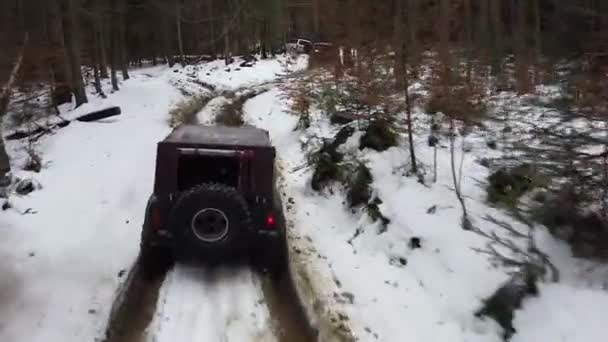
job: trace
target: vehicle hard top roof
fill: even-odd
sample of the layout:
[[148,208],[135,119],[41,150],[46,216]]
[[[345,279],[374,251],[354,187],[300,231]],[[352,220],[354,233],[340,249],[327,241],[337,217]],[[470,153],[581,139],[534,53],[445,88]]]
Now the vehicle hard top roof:
[[165,138],[163,142],[170,143],[196,144],[207,145],[241,146],[250,147],[272,147],[267,131],[251,126],[234,127],[220,126],[192,125],[181,125],[176,128]]

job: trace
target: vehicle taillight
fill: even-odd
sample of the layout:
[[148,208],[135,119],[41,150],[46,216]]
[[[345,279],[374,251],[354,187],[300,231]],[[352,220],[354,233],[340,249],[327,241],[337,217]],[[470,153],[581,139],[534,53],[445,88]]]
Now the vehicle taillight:
[[158,230],[161,228],[162,222],[162,217],[161,212],[159,208],[154,208],[151,210],[150,217],[150,227],[154,230]]
[[265,227],[268,231],[269,230],[275,229],[276,224],[276,220],[274,214],[270,213],[272,214],[268,214],[265,221]]

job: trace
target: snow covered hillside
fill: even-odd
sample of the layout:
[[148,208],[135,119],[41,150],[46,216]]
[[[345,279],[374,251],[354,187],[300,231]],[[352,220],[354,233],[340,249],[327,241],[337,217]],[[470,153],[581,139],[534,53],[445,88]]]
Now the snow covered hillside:
[[[322,300],[339,313],[336,325],[348,327],[357,339],[368,341],[502,341],[502,330],[493,320],[476,318],[474,314],[486,299],[509,278],[507,270],[493,266],[487,256],[473,250],[485,248],[488,240],[481,236],[461,229],[461,210],[453,190],[449,150],[445,147],[438,150],[438,180],[436,184],[422,185],[416,177],[404,175],[409,156],[404,136],[401,144],[382,153],[358,148],[362,132],[356,132],[338,150],[365,162],[373,176],[372,189],[382,200],[381,211],[390,221],[387,227],[374,223],[362,212],[354,212],[345,204],[346,196],[339,186],[321,195],[311,189],[312,169],[301,167],[306,164],[304,153],[318,147],[318,137],[333,138],[340,127],[329,123],[329,118],[318,110],[311,114],[311,127],[301,132],[296,129],[298,118],[290,112],[290,104],[283,99],[279,90],[275,89],[248,102],[245,107],[249,123],[269,130],[284,163],[285,195],[288,200],[288,214],[295,222],[293,245],[299,254],[305,254],[315,266],[308,267],[325,289]],[[541,285],[540,296],[524,302],[524,308],[516,312],[514,341],[600,341],[601,318],[608,314],[606,284],[608,268],[572,258],[567,247],[550,236],[542,227],[535,233],[537,242],[558,268],[562,277],[561,283]],[[488,176],[488,169],[480,164],[481,158],[494,156],[497,152],[487,147],[488,133],[477,133],[468,138],[462,171],[464,175],[462,190],[466,197],[469,214],[484,232],[501,234],[496,224],[482,219],[489,215],[501,222],[506,222],[522,232],[528,229],[502,211],[488,205],[483,184]],[[428,146],[426,135],[420,134],[415,141],[418,157],[424,165],[432,165],[433,149]],[[417,114],[419,132],[426,125],[423,113]],[[593,298],[597,301],[592,305],[585,300]]]
[[[312,169],[306,166],[306,154],[319,146],[319,138],[331,138],[341,129],[316,107],[312,112],[310,128],[297,130],[298,118],[293,113],[280,85],[271,84],[268,90],[244,103],[244,122],[268,130],[280,158],[281,181],[280,185],[289,226],[290,255],[302,299],[323,340],[477,342],[502,342],[502,329],[495,321],[475,317],[483,302],[509,278],[508,270],[493,265],[487,256],[474,250],[486,248],[487,238],[461,228],[462,213],[453,190],[449,149],[438,148],[438,181],[433,184],[421,184],[416,176],[406,175],[408,156],[406,138],[400,134],[399,145],[382,152],[358,148],[362,132],[357,130],[338,148],[348,157],[363,161],[371,172],[373,193],[382,199],[379,208],[390,223],[373,222],[363,211],[349,209],[343,189],[334,185],[330,191],[317,192],[311,189]],[[11,208],[0,213],[0,341],[22,342],[53,341],[77,342],[103,340],[113,303],[137,257],[144,208],[152,187],[157,142],[169,133],[168,113],[174,104],[195,93],[213,94],[214,98],[195,116],[200,123],[213,124],[217,110],[228,101],[224,94],[273,81],[290,82],[282,77],[305,67],[305,58],[287,64],[285,60],[260,61],[254,67],[224,66],[222,61],[170,69],[162,66],[131,71],[131,79],[121,84],[121,90],[102,99],[91,96],[92,102],[73,111],[63,108],[66,117],[113,105],[121,106],[123,115],[93,123],[76,122],[37,142],[44,166],[40,173],[21,171],[25,160],[23,141],[9,143],[15,177],[35,180],[42,187],[26,196],[11,195]],[[207,273],[179,265],[169,272],[161,288],[153,320],[145,332],[148,341],[272,341],[277,339],[259,280],[247,269],[221,268]],[[568,342],[603,342],[603,318],[608,315],[608,268],[572,258],[569,249],[540,227],[535,233],[538,245],[561,271],[560,283],[540,283],[540,295],[526,300],[515,314],[513,342],[563,341]],[[490,173],[479,161],[498,152],[487,148],[485,132],[471,135],[464,157],[462,187],[472,219],[484,232],[501,234],[497,225],[482,219],[488,215],[508,223],[523,233],[528,229],[501,210],[487,205],[482,184]],[[431,166],[434,156],[424,133],[414,138],[420,161]],[[423,113],[417,114],[417,124],[426,128]],[[339,331],[324,335],[324,329]]]

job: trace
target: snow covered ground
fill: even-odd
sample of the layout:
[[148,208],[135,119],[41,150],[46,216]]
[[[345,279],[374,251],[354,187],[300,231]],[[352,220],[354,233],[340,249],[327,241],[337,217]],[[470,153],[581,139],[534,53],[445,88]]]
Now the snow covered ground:
[[[386,232],[381,234],[379,224],[372,223],[363,213],[353,213],[345,204],[345,195],[337,186],[332,194],[319,195],[310,189],[311,170],[300,167],[306,162],[302,153],[310,147],[312,136],[332,137],[337,132],[321,113],[313,113],[313,126],[302,133],[294,131],[298,119],[289,113],[288,105],[276,89],[247,102],[245,111],[249,122],[269,130],[285,166],[284,172],[286,197],[293,200],[288,216],[295,221],[293,245],[316,265],[307,268],[316,274],[315,281],[323,282],[322,300],[332,309],[348,316],[346,324],[358,339],[364,341],[502,341],[501,329],[494,321],[477,319],[474,315],[484,300],[509,278],[505,270],[491,266],[486,256],[473,251],[473,247],[482,249],[487,241],[480,236],[460,229],[461,210],[454,194],[449,164],[450,158],[446,147],[438,150],[438,183],[429,185],[421,185],[415,177],[405,177],[404,170],[409,158],[405,144],[381,153],[369,150],[358,151],[358,139],[361,133],[355,133],[341,149],[366,162],[374,178],[372,187],[383,201],[379,208],[391,221]],[[573,259],[565,246],[553,239],[541,228],[539,232],[539,243],[562,273],[562,284],[541,285],[541,297],[528,300],[516,314],[515,327],[518,331],[513,340],[523,342],[546,341],[604,341],[597,331],[601,331],[601,318],[608,314],[606,284],[606,268]],[[487,148],[483,134],[469,138],[471,151],[465,155],[463,189],[469,210],[477,225],[486,231],[498,231],[495,226],[480,219],[488,214],[525,232],[524,227],[500,211],[487,205],[482,184],[488,175],[488,169],[479,164],[479,159],[496,153]],[[416,138],[417,155],[427,167],[432,164],[432,149],[428,147],[425,134]],[[421,248],[410,248],[410,238],[420,238]],[[541,314],[550,308],[551,313]],[[592,316],[596,319],[580,319]]]
[[[237,62],[227,68],[220,62],[171,69],[160,67],[132,71],[132,79],[122,83],[120,91],[103,100],[91,97],[91,103],[65,115],[69,117],[114,104],[122,107],[123,115],[94,123],[74,123],[37,143],[45,165],[41,173],[15,172],[20,178],[33,177],[43,188],[25,197],[11,196],[13,208],[0,214],[0,341],[91,341],[103,337],[113,300],[136,257],[144,208],[152,187],[156,143],[170,131],[166,119],[170,107],[185,96],[181,93],[209,91],[195,81],[215,86],[218,92],[235,90],[274,80],[305,65],[305,58],[288,64],[285,60],[260,61],[254,68],[240,68]],[[329,314],[331,324],[357,337],[359,341],[501,342],[501,328],[492,320],[479,320],[472,314],[508,277],[505,270],[491,266],[487,258],[471,249],[485,247],[484,237],[460,229],[461,212],[452,189],[448,150],[438,149],[439,175],[437,184],[424,185],[403,174],[408,158],[404,142],[382,153],[357,149],[358,132],[341,147],[367,164],[374,178],[372,188],[384,200],[379,209],[392,221],[384,233],[361,212],[352,212],[344,203],[345,195],[337,186],[332,193],[319,194],[310,190],[311,169],[303,168],[305,151],[314,143],[312,136],[332,136],[337,128],[315,110],[310,130],[294,131],[297,121],[277,86],[245,103],[245,121],[268,130],[280,156],[288,220],[293,223],[290,232],[292,257],[299,260],[316,297],[313,306]],[[162,287],[155,316],[147,332],[149,341],[274,341],[269,329],[269,315],[258,280],[246,269],[219,269],[207,272],[180,266],[170,272]],[[571,258],[569,249],[539,229],[537,241],[563,274],[560,284],[541,284],[539,297],[527,300],[515,316],[516,342],[558,341],[573,342],[603,342],[603,319],[608,313],[608,268]],[[485,193],[479,182],[486,180],[489,170],[479,164],[479,158],[496,153],[487,149],[484,135],[474,135],[469,139],[472,149],[465,157],[463,187],[471,215],[482,229],[492,232],[496,227],[480,218],[488,214],[524,229],[504,213],[485,204]],[[424,133],[416,138],[417,154],[425,165],[430,165],[433,155]],[[14,170],[20,170],[24,162],[23,146],[15,142],[9,143]],[[217,98],[197,116],[200,122],[210,123],[223,98]],[[421,248],[410,248],[410,240],[419,237]],[[31,207],[31,214],[20,215]]]
[[292,72],[302,71],[307,65],[307,59],[303,56],[294,59],[287,57],[280,56],[276,59],[258,60],[253,67],[240,67],[241,62],[239,58],[232,64],[226,66],[223,60],[219,60],[199,65],[190,65],[183,68],[182,73],[189,76],[191,80],[197,80],[212,85],[219,91],[234,90],[245,87],[258,85],[273,81],[280,77]]
[[[156,142],[169,132],[166,115],[171,103],[180,97],[179,92],[167,83],[168,71],[162,68],[133,71],[132,79],[122,84],[122,89],[104,100],[91,96],[91,103],[77,109],[80,113],[113,105],[121,105],[123,115],[93,123],[75,122],[53,135],[41,139],[38,145],[45,166],[39,174],[17,171],[16,175],[22,178],[31,177],[41,183],[42,189],[24,197],[12,196],[9,202],[15,207],[0,214],[0,253],[2,257],[0,288],[2,303],[0,307],[0,341],[91,341],[103,335],[116,291],[126,278],[124,274],[132,265],[138,253],[138,243],[144,208],[152,186]],[[14,170],[19,170],[23,161],[21,146],[14,142],[10,144]],[[30,208],[33,214],[23,215],[19,214]]]

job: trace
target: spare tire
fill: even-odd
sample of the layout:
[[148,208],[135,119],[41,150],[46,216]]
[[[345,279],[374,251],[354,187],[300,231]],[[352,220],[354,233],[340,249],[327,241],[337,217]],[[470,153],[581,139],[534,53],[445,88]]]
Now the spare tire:
[[173,207],[170,217],[171,225],[174,230],[176,238],[176,256],[181,259],[198,256],[218,256],[233,250],[240,236],[250,228],[250,217],[246,202],[236,189],[222,184],[203,184],[186,191],[181,194]]

